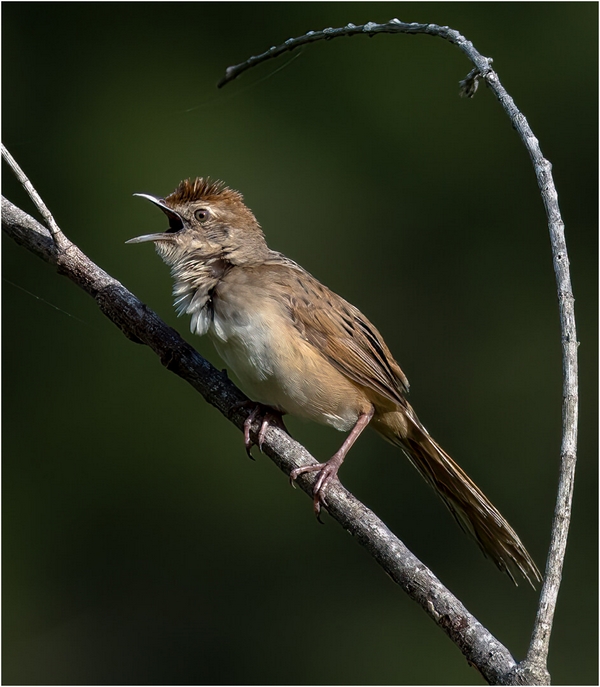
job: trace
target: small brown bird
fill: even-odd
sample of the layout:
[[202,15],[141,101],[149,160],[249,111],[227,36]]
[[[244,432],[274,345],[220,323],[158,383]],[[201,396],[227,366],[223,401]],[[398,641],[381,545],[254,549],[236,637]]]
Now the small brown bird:
[[408,381],[378,331],[360,311],[321,283],[293,261],[269,248],[259,224],[240,193],[208,179],[182,180],[178,188],[164,199],[145,194],[137,194],[158,206],[168,218],[169,227],[165,232],[140,236],[127,243],[153,242],[159,254],[172,270],[176,312],[191,315],[191,331],[200,335],[209,334],[220,356],[231,367],[248,393],[259,403],[245,424],[245,440],[247,451],[252,445],[248,430],[253,419],[260,415],[263,419],[259,436],[259,447],[268,424],[288,413],[350,432],[341,447],[327,463],[296,469],[290,475],[291,481],[309,471],[319,471],[314,490],[314,507],[317,514],[326,501],[327,484],[336,477],[345,455],[368,424],[390,442],[400,447],[425,480],[434,488],[463,530],[474,538],[484,553],[516,583],[514,572],[520,572],[533,586],[533,580],[542,580],[537,567],[513,529],[470,478],[430,436],[407,401]]

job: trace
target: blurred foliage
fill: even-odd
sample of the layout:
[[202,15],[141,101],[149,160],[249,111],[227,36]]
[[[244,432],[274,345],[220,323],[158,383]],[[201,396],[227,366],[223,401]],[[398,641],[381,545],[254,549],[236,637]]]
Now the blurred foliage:
[[[358,37],[316,44],[250,71],[221,91],[215,88],[226,68],[306,30],[391,19],[448,24],[462,32],[493,64],[552,162],[567,234],[578,319],[581,380],[580,451],[570,540],[549,663],[554,684],[597,684],[597,5],[593,3],[197,3],[3,3],[3,140],[34,183],[62,228],[89,256],[139,296],[219,366],[209,341],[192,337],[172,309],[169,272],[148,246],[124,246],[126,238],[163,228],[160,216],[131,193],[167,194],[186,176],[211,175],[242,191],[260,220],[270,242],[362,309],[381,330],[412,383],[411,401],[426,425],[506,515],[543,569],[554,504],[560,447],[561,363],[556,298],[545,215],[528,155],[492,94],[483,87],[472,101],[458,98],[458,83],[472,67],[460,51],[445,41],[425,36]],[[265,457],[247,461],[239,433],[179,379],[165,371],[152,353],[123,338],[86,295],[37,259],[3,237],[4,393],[3,552],[4,684],[481,684],[481,679],[437,628],[330,519],[318,527],[307,499]],[[345,485],[375,510],[519,659],[526,653],[537,596],[524,586],[515,589],[469,542],[399,452],[372,435],[362,437],[340,474]],[[336,431],[291,421],[292,433],[318,457],[327,458],[343,439]],[[4,168],[4,194],[29,212],[32,204]]]

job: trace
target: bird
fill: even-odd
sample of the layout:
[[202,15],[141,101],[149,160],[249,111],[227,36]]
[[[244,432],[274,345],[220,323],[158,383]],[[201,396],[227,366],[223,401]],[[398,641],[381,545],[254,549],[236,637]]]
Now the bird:
[[152,242],[161,259],[172,269],[174,305],[178,315],[191,315],[190,330],[200,336],[208,334],[221,358],[231,368],[255,405],[244,424],[244,442],[248,453],[251,447],[250,424],[259,417],[261,421],[257,444],[261,449],[267,427],[272,423],[285,428],[282,417],[287,414],[311,420],[348,433],[339,450],[326,462],[298,468],[289,473],[292,483],[304,473],[317,472],[313,493],[313,505],[316,516],[327,503],[327,490],[353,444],[368,425],[401,450],[429,485],[435,490],[463,530],[474,539],[484,554],[516,584],[519,572],[532,586],[542,579],[536,564],[512,527],[466,473],[430,435],[407,400],[409,382],[377,329],[359,310],[283,254],[269,248],[261,226],[239,192],[208,176],[182,180],[174,191],[164,198],[144,193],[133,194],[151,202],[165,214],[169,225],[165,231],[133,237],[127,243]]

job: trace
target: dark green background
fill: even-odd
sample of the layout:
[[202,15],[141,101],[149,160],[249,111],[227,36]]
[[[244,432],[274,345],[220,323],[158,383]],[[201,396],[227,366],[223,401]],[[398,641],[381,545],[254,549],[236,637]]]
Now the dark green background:
[[[457,47],[431,36],[356,37],[320,43],[261,66],[218,92],[215,86],[226,67],[311,29],[391,19],[447,24],[461,31],[493,64],[551,160],[566,228],[578,320],[581,392],[579,459],[572,526],[549,663],[555,684],[597,684],[597,5],[593,3],[341,3],[310,4],[3,3],[3,140],[30,177],[63,229],[88,255],[146,302],[219,366],[209,341],[190,336],[186,319],[177,320],[171,302],[169,272],[149,246],[125,246],[126,238],[164,228],[164,218],[131,193],[167,194],[186,176],[211,175],[242,191],[264,227],[269,241],[359,307],[380,329],[412,383],[411,401],[430,431],[475,479],[515,527],[543,569],[556,493],[561,421],[561,353],[555,287],[545,216],[529,157],[492,93],[483,86],[472,101],[458,98],[458,83],[472,67]],[[3,680],[5,684],[202,684],[482,684],[451,642],[332,520],[316,524],[309,501],[267,458],[246,459],[240,433],[144,348],[127,341],[81,290],[4,237]],[[389,525],[518,659],[527,650],[537,595],[523,584],[517,589],[481,555],[398,451],[368,432],[352,451],[341,480]],[[342,434],[291,420],[290,429],[317,457],[326,458],[340,445]],[[28,211],[32,206],[5,168],[4,193]]]

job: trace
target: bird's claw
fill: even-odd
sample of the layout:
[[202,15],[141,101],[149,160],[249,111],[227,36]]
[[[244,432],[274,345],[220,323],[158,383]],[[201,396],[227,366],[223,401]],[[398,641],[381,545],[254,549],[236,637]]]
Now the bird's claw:
[[[244,441],[245,450],[250,458],[254,460],[251,454],[251,450],[254,445],[257,445],[260,451],[263,452],[263,445],[266,437],[266,433],[270,425],[274,425],[282,429],[288,433],[282,418],[282,413],[268,406],[248,400],[240,403],[237,407],[244,407],[253,406],[252,410],[246,418],[243,425]],[[261,424],[258,432],[256,442],[251,438],[250,433],[252,424],[257,418],[261,418]]]
[[290,483],[295,488],[295,480],[301,475],[310,472],[318,472],[317,478],[313,490],[313,510],[318,521],[322,524],[324,524],[321,518],[321,509],[328,506],[325,496],[325,490],[330,481],[336,478],[339,465],[331,461],[326,463],[310,465],[294,469],[290,474]]

